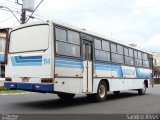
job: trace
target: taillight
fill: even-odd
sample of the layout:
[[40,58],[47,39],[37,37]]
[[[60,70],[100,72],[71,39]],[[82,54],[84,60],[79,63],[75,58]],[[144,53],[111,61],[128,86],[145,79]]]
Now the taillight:
[[12,78],[8,77],[7,78],[6,76],[5,81],[12,81]]
[[54,74],[54,77],[58,77],[60,75],[58,74]]
[[53,83],[53,78],[41,78],[41,83]]

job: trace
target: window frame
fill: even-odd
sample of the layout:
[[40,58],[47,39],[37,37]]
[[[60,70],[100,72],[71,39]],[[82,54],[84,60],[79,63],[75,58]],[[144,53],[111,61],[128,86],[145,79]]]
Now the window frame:
[[[135,60],[134,60],[134,49],[130,47],[127,46],[124,46],[124,60],[125,62],[124,63],[125,63],[125,65],[127,65],[127,66],[135,66]],[[130,50],[132,50],[133,54],[132,54],[133,56],[130,55]],[[128,60],[127,59],[130,59],[131,61],[128,62]],[[126,53],[125,50],[127,50],[127,54],[125,54]],[[132,62],[134,63],[132,64]],[[132,61],[133,60],[133,61]]]
[[[106,40],[102,40],[101,44],[102,44],[101,48],[102,46],[102,50],[107,51],[105,52],[110,52],[110,42]],[[104,46],[103,47],[103,42],[109,43],[108,44],[107,48],[108,46],[108,50],[107,50],[103,48]]]
[[[120,64],[124,65],[124,52],[124,45],[118,43],[112,42],[110,44],[111,49],[110,47],[111,51],[110,50],[111,55],[111,62],[116,64]],[[112,59],[113,55],[114,54],[117,56],[121,55],[121,56],[123,59],[122,61],[123,61],[123,62],[122,62],[113,61],[113,57]],[[122,46],[123,54],[120,54],[118,51],[118,46]],[[114,45],[116,49],[116,53],[115,51],[112,51],[112,45]]]
[[[102,50],[102,40],[97,38],[94,38],[93,42],[94,41],[94,48],[100,50]],[[97,43],[95,41],[100,41],[100,48],[97,48],[97,47],[95,43]]]
[[[150,68],[150,65],[149,54],[148,54],[144,52],[142,52],[142,66],[146,68]],[[144,62],[148,62],[148,66],[146,66],[145,67]],[[146,59],[144,59],[144,55],[146,55]]]
[[[116,45],[117,47],[116,46],[117,50],[117,54],[122,55],[124,55],[124,46],[119,44]],[[119,52],[118,47],[122,47],[122,53]]]
[[[94,38],[93,42],[94,40],[94,48],[93,46],[94,50],[94,57],[96,61],[110,62],[111,62],[111,59],[110,50],[111,52],[110,48],[110,41],[103,39],[95,37]],[[109,52],[109,60],[107,60],[97,59],[96,52],[97,50],[103,52],[105,52],[107,55]],[[102,46],[103,41],[108,42],[109,44],[108,48],[109,46],[109,50],[107,50],[103,49],[103,44]],[[97,48],[96,47],[95,40],[99,40],[101,43],[101,49]]]
[[[111,53],[117,53],[117,44],[115,43],[110,43],[111,51],[110,49]],[[115,47],[115,49],[114,47],[115,51],[112,51],[112,45],[116,46]]]
[[[63,26],[55,25],[54,26],[54,34],[55,46],[55,50],[54,48],[55,52],[56,57],[57,56],[61,56],[74,58],[78,58],[82,59],[82,50],[81,46],[82,40],[81,42],[80,32],[73,29],[68,28]],[[56,51],[57,47],[56,48],[57,41],[60,42],[72,45],[80,46],[79,47],[80,52],[79,50],[80,56],[79,57],[75,56],[66,55],[57,53],[57,49]],[[79,35],[80,44],[73,43],[68,41],[68,31],[70,31],[77,32]],[[66,41],[58,40],[56,38],[56,28],[61,29],[66,31]]]
[[[55,26],[55,40],[58,41],[67,42],[68,40],[67,29],[58,27]],[[56,31],[57,33],[56,29],[64,30],[66,34],[66,41],[61,40],[57,39],[57,36]]]

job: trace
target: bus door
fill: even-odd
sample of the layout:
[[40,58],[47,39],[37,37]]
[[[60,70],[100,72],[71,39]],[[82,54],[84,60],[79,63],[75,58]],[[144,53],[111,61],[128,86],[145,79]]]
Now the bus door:
[[93,82],[93,41],[83,40],[82,41],[82,46],[83,62],[83,83],[82,81],[83,85],[83,92],[92,92]]

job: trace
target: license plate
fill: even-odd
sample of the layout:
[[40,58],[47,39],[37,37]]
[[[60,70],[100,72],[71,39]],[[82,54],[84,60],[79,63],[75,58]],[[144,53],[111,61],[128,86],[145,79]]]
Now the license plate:
[[22,82],[29,82],[29,78],[27,77],[23,77],[22,80]]

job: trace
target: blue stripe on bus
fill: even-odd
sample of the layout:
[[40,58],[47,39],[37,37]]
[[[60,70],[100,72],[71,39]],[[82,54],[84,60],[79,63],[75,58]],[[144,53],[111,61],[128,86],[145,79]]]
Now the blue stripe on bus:
[[119,65],[109,64],[96,62],[95,65],[96,70],[100,70],[113,71],[117,72],[119,78],[120,76],[122,79],[123,75],[121,65]]
[[64,58],[56,57],[55,66],[58,67],[71,68],[77,68],[82,69],[83,64],[82,60],[78,60],[76,59],[72,60],[74,59]]
[[82,69],[82,66],[75,65],[71,65],[61,64],[57,64],[54,66],[58,67],[71,68],[78,68]]
[[56,63],[61,64],[65,64],[78,65],[82,65],[82,62],[78,62],[68,61],[56,61]]
[[22,63],[31,62],[42,62],[42,59],[27,59],[29,58],[25,59],[23,59],[25,58],[21,59],[17,57],[15,57],[15,61],[18,63]]
[[[109,64],[96,62],[95,65],[96,70],[103,70],[112,72],[113,71],[117,72],[119,78],[120,76],[122,78],[123,77],[123,73],[121,65],[119,65]],[[139,70],[144,68],[136,68],[135,70],[136,74],[136,78],[145,78],[143,79],[148,78],[152,77],[151,76],[151,73],[149,71],[145,73],[143,73]]]
[[42,56],[18,56],[20,60],[21,59],[26,59],[24,60],[29,59],[35,60],[36,58],[36,60],[38,59],[42,60]]
[[42,56],[12,56],[11,59],[12,65],[15,66],[41,66],[42,64]]
[[56,57],[56,61],[68,61],[73,62],[82,63],[82,60],[75,59],[65,58],[60,57]]
[[149,72],[143,73],[139,70],[142,68],[136,68],[137,79],[138,78],[151,78],[151,73]]

